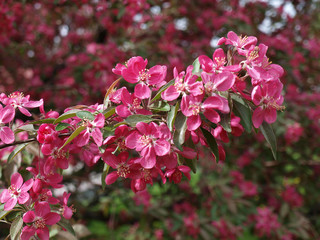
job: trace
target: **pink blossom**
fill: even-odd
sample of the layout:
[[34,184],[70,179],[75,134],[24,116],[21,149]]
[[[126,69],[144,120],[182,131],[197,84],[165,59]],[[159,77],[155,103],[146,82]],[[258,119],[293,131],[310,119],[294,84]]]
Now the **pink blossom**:
[[189,131],[193,131],[200,127],[201,123],[200,112],[203,112],[204,116],[210,121],[214,123],[220,122],[220,115],[214,110],[219,110],[224,113],[228,113],[230,110],[227,102],[223,101],[221,97],[217,96],[212,96],[208,98],[202,103],[203,96],[199,96],[195,97],[191,95],[182,99],[181,106],[181,110],[184,115],[188,117],[187,122],[187,126]]
[[191,94],[195,96],[202,95],[203,93],[203,86],[202,82],[200,82],[196,81],[198,77],[197,75],[192,75],[193,66],[188,66],[186,76],[184,71],[178,74],[178,72],[176,68],[174,68],[174,75],[175,81],[174,85],[169,86],[161,95],[163,100],[172,101],[176,99],[180,96],[181,92],[184,96]]
[[212,59],[204,55],[199,56],[199,62],[204,72],[209,73],[220,73],[224,71],[235,72],[237,72],[241,70],[241,66],[240,65],[236,65],[224,66],[227,64],[226,57],[224,52],[220,47],[218,50],[217,48],[213,54],[213,55]]
[[173,169],[168,170],[165,172],[165,176],[169,178],[170,182],[172,181],[176,184],[181,182],[182,176],[182,172],[190,181],[191,177],[190,173],[191,169],[187,166],[185,166],[181,165]]
[[47,226],[48,225],[53,225],[60,221],[61,218],[59,214],[51,211],[49,204],[50,203],[44,202],[39,202],[35,204],[35,210],[26,212],[23,216],[23,221],[26,223],[32,223],[32,225],[28,225],[26,226],[22,229],[21,238],[23,240],[28,240],[33,236],[36,234],[42,240],[49,240],[49,230]]
[[84,146],[87,144],[88,144],[90,137],[92,137],[95,143],[99,146],[101,146],[103,138],[102,133],[100,129],[104,127],[105,118],[103,114],[101,113],[100,113],[96,115],[94,120],[93,121],[87,120],[83,120],[82,126],[85,126],[86,128],[85,130],[81,132],[77,138],[77,145],[80,147]]
[[18,173],[14,173],[11,177],[11,185],[8,189],[4,189],[1,193],[0,195],[0,199],[1,203],[5,203],[4,208],[5,211],[8,211],[14,208],[17,203],[22,204],[26,203],[29,199],[30,196],[29,196],[28,192],[32,186],[33,184],[33,179],[30,179],[23,184],[23,180],[22,176]]
[[15,92],[7,96],[6,95],[2,93],[0,96],[0,101],[4,104],[14,106],[12,107],[17,108],[21,111],[20,112],[27,116],[31,116],[31,113],[25,108],[33,108],[40,107],[43,105],[43,101],[42,99],[38,101],[30,101],[30,95],[24,96],[24,94],[20,92]]
[[227,38],[224,38],[224,37],[219,40],[217,44],[220,45],[224,43],[227,45],[232,45],[237,48],[238,53],[241,55],[245,55],[247,51],[251,46],[256,45],[257,41],[257,38],[252,36],[246,37],[248,36],[244,36],[244,37],[236,35],[234,32],[230,31],[227,35]]
[[156,156],[163,156],[169,153],[170,149],[170,143],[163,137],[161,135],[163,131],[159,126],[152,122],[148,124],[143,122],[136,123],[137,130],[130,134],[126,139],[125,143],[127,147],[131,149],[135,149],[139,152],[141,157],[140,164],[145,168],[150,169],[154,167],[156,163]]
[[135,87],[134,92],[136,97],[142,99],[146,99],[150,97],[151,93],[150,86],[155,86],[156,88],[161,86],[165,84],[164,80],[166,76],[167,69],[166,66],[162,66],[158,65],[155,66],[150,69],[145,69],[148,62],[146,58],[144,61],[142,57],[138,56],[139,57],[134,57],[128,60],[127,64],[127,68],[121,69],[121,73],[124,79],[130,83],[139,83]]
[[211,94],[217,91],[226,91],[233,87],[236,78],[235,75],[230,72],[223,72],[219,74],[210,74],[203,72],[202,72],[201,76],[203,81],[205,90],[208,95],[213,95]]
[[265,236],[270,237],[272,233],[276,233],[276,230],[280,228],[280,223],[278,222],[277,215],[273,214],[271,210],[272,209],[270,209],[266,207],[260,207],[262,208],[257,208],[258,215],[257,213],[255,220],[256,221],[255,225],[255,229],[257,232],[259,237]]
[[121,102],[122,104],[117,106],[116,108],[116,112],[120,117],[125,118],[133,114],[137,114],[150,115],[153,113],[148,110],[144,109],[141,105],[141,99],[137,98],[134,94],[130,94],[128,90],[126,88],[122,90],[121,95]]
[[14,142],[14,135],[13,131],[8,127],[3,125],[10,122],[14,119],[15,113],[15,111],[13,107],[9,105],[3,108],[1,104],[0,106],[0,138],[4,143],[9,144],[13,142]]
[[75,211],[72,206],[72,204],[70,207],[68,206],[67,205],[68,200],[71,194],[71,193],[64,192],[63,194],[62,201],[62,209],[61,207],[62,214],[65,219],[71,219],[72,216],[74,211]]
[[263,121],[265,121],[270,124],[276,121],[277,115],[277,110],[282,110],[285,108],[281,105],[283,101],[283,96],[281,96],[281,93],[283,85],[280,81],[272,81],[274,82],[269,82],[262,86],[256,86],[253,90],[251,95],[254,104],[258,106],[253,113],[252,119],[254,127],[257,128],[261,125]]

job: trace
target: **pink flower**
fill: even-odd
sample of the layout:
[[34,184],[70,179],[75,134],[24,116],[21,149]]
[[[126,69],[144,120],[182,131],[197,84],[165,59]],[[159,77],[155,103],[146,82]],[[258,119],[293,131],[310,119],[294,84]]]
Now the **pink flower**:
[[203,55],[199,56],[199,62],[204,72],[209,73],[220,73],[224,71],[235,72],[237,72],[241,70],[241,66],[240,65],[236,65],[224,66],[227,64],[226,57],[224,51],[220,48],[219,47],[213,54],[213,58],[211,59],[205,55]]
[[203,93],[203,86],[202,82],[200,82],[196,81],[198,77],[197,75],[192,75],[193,66],[189,66],[187,69],[187,73],[185,76],[185,72],[182,72],[178,74],[178,72],[176,68],[174,68],[174,72],[175,84],[170,86],[161,94],[163,100],[172,101],[176,99],[180,96],[181,92],[184,96],[191,94],[195,96],[204,94]]
[[253,90],[251,95],[254,104],[258,106],[253,113],[252,119],[254,127],[257,128],[261,125],[264,120],[269,124],[275,122],[277,117],[277,110],[282,110],[285,108],[281,105],[283,101],[283,96],[282,98],[281,93],[283,86],[280,81],[272,81],[274,82],[269,82],[262,86],[256,86]]
[[4,143],[9,144],[13,142],[14,142],[14,134],[12,130],[8,127],[3,125],[10,122],[14,119],[15,113],[15,111],[13,107],[9,105],[3,108],[1,104],[0,106],[0,138]]
[[235,75],[229,72],[223,72],[219,74],[210,74],[203,72],[202,72],[201,76],[203,81],[205,90],[208,95],[213,95],[211,94],[217,91],[227,91],[231,88],[233,87],[236,78]]
[[88,144],[90,137],[92,137],[95,143],[99,146],[103,145],[102,144],[103,137],[100,128],[104,127],[105,118],[103,114],[101,113],[100,113],[96,115],[94,120],[92,121],[88,120],[84,120],[83,122],[83,126],[87,127],[86,128],[85,130],[81,132],[77,138],[77,144],[80,148],[81,147],[85,145]]
[[138,164],[134,164],[134,162],[132,161],[128,161],[129,153],[127,152],[122,152],[117,156],[116,156],[109,151],[105,151],[101,156],[104,162],[113,168],[117,170],[112,172],[107,175],[105,181],[107,185],[109,185],[115,182],[118,178],[118,177],[129,178],[133,178],[137,179],[141,177],[139,170],[140,170],[141,166]]
[[136,124],[137,130],[130,134],[126,139],[125,143],[127,147],[131,149],[135,149],[139,152],[141,157],[140,164],[145,168],[150,169],[154,167],[156,163],[156,156],[163,156],[169,153],[170,149],[170,144],[165,138],[161,136],[163,131],[160,127],[153,122],[149,124],[142,122]]
[[231,31],[227,33],[227,38],[224,38],[224,37],[219,40],[217,44],[220,45],[224,43],[227,45],[232,45],[237,48],[239,54],[241,55],[245,55],[247,51],[251,46],[256,45],[257,41],[257,38],[252,36],[246,37],[248,36],[244,36],[244,37],[236,35],[234,32]]
[[45,202],[40,202],[35,204],[35,210],[26,212],[23,216],[23,221],[26,223],[32,223],[32,225],[25,226],[22,230],[21,237],[22,240],[28,240],[33,236],[36,234],[42,240],[49,240],[49,230],[47,226],[48,225],[53,225],[60,221],[61,217],[58,213],[51,212],[50,208],[49,203]]
[[265,207],[262,207],[257,209],[258,213],[256,216],[255,220],[256,220],[255,228],[257,232],[259,237],[265,236],[270,237],[272,233],[276,233],[276,230],[281,226],[279,222],[278,223],[277,215],[273,214],[271,210],[269,208]]
[[135,87],[134,92],[136,97],[143,99],[148,99],[151,95],[151,91],[149,87],[152,86],[159,87],[165,84],[164,78],[165,80],[167,70],[166,66],[162,66],[158,65],[155,66],[150,69],[145,69],[148,62],[146,58],[144,61],[142,57],[138,56],[139,57],[134,57],[130,59],[127,63],[127,68],[121,68],[120,67],[118,73],[121,69],[121,73],[124,79],[130,83],[139,83]]
[[7,97],[5,94],[1,94],[0,97],[0,101],[4,104],[14,106],[12,107],[17,108],[21,111],[20,112],[27,116],[31,116],[31,113],[25,108],[33,108],[40,107],[43,105],[43,101],[42,99],[38,101],[30,101],[30,95],[24,96],[24,94],[20,92],[14,92]]
[[72,216],[74,211],[75,211],[72,206],[72,204],[69,208],[67,205],[68,200],[71,194],[71,193],[64,192],[63,194],[62,201],[62,209],[61,209],[63,217],[66,219],[71,219]]
[[217,96],[212,96],[208,98],[202,103],[203,96],[199,96],[195,97],[191,95],[182,99],[181,105],[181,109],[183,114],[188,117],[187,122],[187,126],[189,131],[193,131],[199,128],[201,124],[200,112],[203,112],[204,116],[210,121],[214,123],[220,122],[220,116],[215,110],[215,109],[219,110],[224,113],[228,113],[230,110],[227,102],[224,102],[221,97]]
[[141,106],[141,99],[137,98],[134,94],[130,94],[128,90],[125,87],[122,91],[121,96],[121,100],[122,104],[117,106],[116,108],[116,112],[120,117],[125,118],[133,114],[137,114],[150,115],[153,113],[145,109]]
[[0,199],[1,203],[6,203],[4,206],[4,211],[8,211],[14,208],[17,203],[22,204],[26,203],[29,199],[29,195],[28,192],[32,186],[33,184],[33,179],[30,179],[23,184],[23,180],[22,176],[18,173],[14,173],[11,177],[11,185],[8,189],[4,189],[0,195]]
[[182,178],[182,172],[190,181],[191,177],[190,173],[191,169],[187,166],[185,166],[181,165],[173,169],[168,170],[165,172],[165,176],[168,177],[170,182],[172,181],[176,184],[180,183]]

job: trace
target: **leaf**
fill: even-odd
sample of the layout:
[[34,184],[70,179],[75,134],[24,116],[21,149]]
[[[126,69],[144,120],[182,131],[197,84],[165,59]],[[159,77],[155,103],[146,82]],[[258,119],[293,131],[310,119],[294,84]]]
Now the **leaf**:
[[159,89],[159,90],[151,101],[150,103],[151,103],[160,98],[161,97],[161,93],[167,89],[167,88],[175,83],[175,79],[174,79],[170,81]]
[[76,236],[75,232],[72,226],[69,221],[64,218],[61,218],[61,219],[57,224],[61,227],[65,229],[73,235]]
[[152,110],[159,111],[163,111],[167,112],[170,111],[170,106],[167,102],[161,101],[160,101],[156,102],[157,103],[151,105],[150,107]]
[[211,133],[205,129],[203,128],[201,128],[201,130],[207,142],[207,143],[209,146],[216,159],[217,164],[219,161],[219,155],[218,146],[215,139]]
[[14,132],[17,133],[25,131],[30,132],[35,132],[36,130],[34,128],[33,124],[26,124],[24,125],[23,125],[17,128],[17,130],[16,128]]
[[107,105],[108,97],[113,91],[118,82],[121,80],[121,77],[119,78],[112,83],[108,89],[104,97],[104,101],[103,102],[105,107]]
[[196,73],[200,72],[200,65],[199,58],[196,58],[193,63],[193,65],[192,63],[193,67],[192,74],[196,74]]
[[175,105],[170,107],[170,110],[167,116],[167,124],[170,131],[172,132],[173,130],[174,123],[176,118],[179,107],[179,103],[178,101]]
[[236,95],[232,94],[231,97],[234,100],[233,103],[234,108],[233,109],[235,114],[240,117],[241,121],[241,125],[245,128],[246,132],[250,133],[252,129],[252,115],[251,110],[247,103],[240,97]]
[[21,216],[17,217],[12,223],[10,229],[10,235],[12,240],[16,240],[16,239],[18,240],[20,238],[20,234],[22,229],[23,224],[23,220]]
[[21,144],[16,147],[10,154],[7,160],[7,163],[9,163],[15,158],[17,154],[21,152],[29,143],[23,143],[25,144]]
[[266,140],[270,145],[273,156],[276,161],[277,159],[277,145],[276,138],[275,136],[272,128],[271,125],[265,122],[264,121],[260,127],[260,129]]
[[75,117],[77,112],[82,111],[78,109],[73,109],[71,110],[70,110],[64,113],[57,118],[53,123],[54,124],[56,124],[62,121],[70,118]]
[[111,116],[115,114],[115,107],[114,107],[110,109],[107,109],[109,110],[105,112],[104,115],[106,119]]
[[0,211],[0,220],[6,217],[10,212],[11,211],[6,211],[2,210],[4,211]]
[[125,120],[125,122],[131,126],[131,127],[135,127],[138,122],[143,122],[148,123],[153,121],[155,119],[152,119],[152,115],[147,115],[135,114],[137,115],[132,115],[128,116]]
[[183,151],[182,145],[185,141],[185,133],[187,129],[187,119],[180,111],[177,115],[174,125],[175,125],[175,130],[173,138],[173,141],[175,145],[179,150]]
[[61,122],[57,124],[55,128],[56,131],[61,131],[69,127],[70,125],[71,124]]
[[192,173],[196,173],[197,167],[197,158],[190,159],[184,158],[183,158],[185,162],[186,165],[190,167],[190,169],[194,172]]
[[53,122],[57,119],[53,118],[45,118],[47,119],[42,119],[29,122],[27,123],[30,124],[36,124],[51,123],[55,123]]
[[109,165],[105,163],[104,166],[103,173],[102,171],[101,180],[102,188],[104,191],[106,186],[105,179],[109,171],[110,167]]
[[69,137],[63,145],[64,146],[60,147],[59,151],[61,150],[76,137],[84,130],[87,128],[85,126],[81,126],[77,128]]
[[76,116],[80,118],[80,119],[93,121],[95,118],[93,114],[91,112],[87,111],[78,111],[76,114]]
[[231,128],[231,118],[230,114],[221,114],[220,117],[221,115],[221,119],[220,123],[223,128],[226,132],[231,133],[232,129]]

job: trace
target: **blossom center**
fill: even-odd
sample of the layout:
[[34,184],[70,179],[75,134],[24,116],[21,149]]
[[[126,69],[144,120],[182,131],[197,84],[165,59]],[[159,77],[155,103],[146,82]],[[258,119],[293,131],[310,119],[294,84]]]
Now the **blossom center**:
[[35,228],[40,229],[42,229],[46,227],[45,220],[42,218],[38,218],[40,219],[37,219],[34,223]]
[[225,62],[225,57],[215,57],[214,59],[217,66],[217,68],[218,68],[225,65],[226,61]]
[[149,71],[148,69],[144,69],[140,71],[139,70],[139,75],[138,77],[139,81],[146,81],[152,76],[148,73]]
[[185,90],[185,86],[183,82],[183,80],[184,79],[180,78],[178,80],[174,85],[174,86],[176,90],[181,92]]
[[8,190],[12,197],[18,197],[20,194],[20,189],[17,188],[15,184],[12,184],[8,189]]
[[244,44],[245,46],[245,44],[247,41],[248,37],[245,35],[243,38],[242,35],[240,35],[239,38],[239,47],[242,47]]
[[198,104],[192,104],[189,106],[189,110],[191,110],[193,115],[195,116],[199,114],[201,109],[200,105]]
[[144,145],[148,145],[152,143],[152,138],[151,138],[148,136],[144,135],[139,138],[139,139]]
[[125,178],[126,178],[126,177],[130,172],[129,166],[125,165],[127,164],[124,164],[120,165],[117,171],[118,175],[119,176]]

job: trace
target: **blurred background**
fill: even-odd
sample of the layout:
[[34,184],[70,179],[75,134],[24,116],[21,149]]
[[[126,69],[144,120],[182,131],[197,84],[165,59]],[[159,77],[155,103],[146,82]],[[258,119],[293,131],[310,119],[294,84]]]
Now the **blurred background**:
[[[194,239],[250,240],[263,239],[287,240],[302,239],[320,239],[320,68],[320,0],[281,0],[265,1],[233,0],[162,0],[126,0],[122,1],[80,0],[61,0],[23,1],[0,0],[0,91],[9,94],[14,91],[22,91],[33,99],[43,98],[47,111],[51,109],[62,112],[66,107],[81,104],[89,105],[102,101],[107,88],[118,77],[110,71],[118,63],[123,63],[131,57],[138,55],[148,59],[149,65],[162,64],[168,67],[167,81],[172,78],[174,66],[181,72],[198,56],[204,54],[211,58],[219,38],[226,36],[229,31],[233,31],[239,35],[256,36],[259,42],[270,46],[267,53],[273,63],[279,64],[286,70],[283,79],[286,110],[278,114],[278,120],[273,126],[278,142],[278,161],[274,160],[266,142],[260,133],[246,134],[236,138],[229,136],[229,141],[225,143],[226,160],[217,164],[213,157],[204,152],[200,154],[197,171],[189,182],[186,178],[179,185],[156,182],[145,191],[135,194],[130,191],[130,182],[120,181],[102,190],[101,179],[102,163],[90,168],[80,164],[78,159],[73,159],[75,167],[71,175],[66,174],[67,186],[76,212],[72,220],[80,239],[125,239],[129,240]],[[53,228],[51,236],[57,239],[73,239],[66,233],[59,233]]]

